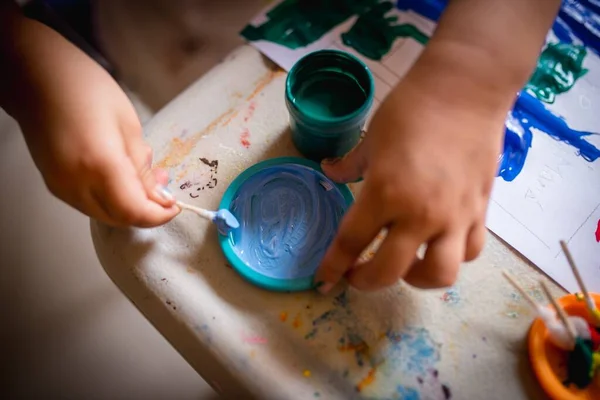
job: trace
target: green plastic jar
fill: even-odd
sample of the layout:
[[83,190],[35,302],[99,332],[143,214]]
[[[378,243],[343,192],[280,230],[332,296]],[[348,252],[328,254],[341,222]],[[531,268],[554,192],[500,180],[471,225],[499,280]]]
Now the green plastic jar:
[[342,157],[358,144],[364,124],[373,104],[374,82],[371,72],[365,64],[355,57],[343,51],[331,50],[321,50],[306,55],[293,66],[286,79],[286,104],[289,111],[293,143],[304,156],[318,162],[325,158]]

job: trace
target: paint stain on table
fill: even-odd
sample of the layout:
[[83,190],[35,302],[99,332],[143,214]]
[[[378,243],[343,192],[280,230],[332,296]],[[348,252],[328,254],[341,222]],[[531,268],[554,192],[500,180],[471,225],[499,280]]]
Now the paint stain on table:
[[600,244],[600,219],[597,224],[597,227],[595,232],[595,236],[596,242],[599,242]]
[[244,128],[240,136],[240,142],[243,147],[248,148],[249,148],[251,144],[249,138],[250,140],[250,133],[248,129],[249,128]]
[[356,385],[356,389],[358,392],[362,392],[365,388],[369,386],[375,382],[375,377],[376,369],[375,367],[370,369],[367,375]]

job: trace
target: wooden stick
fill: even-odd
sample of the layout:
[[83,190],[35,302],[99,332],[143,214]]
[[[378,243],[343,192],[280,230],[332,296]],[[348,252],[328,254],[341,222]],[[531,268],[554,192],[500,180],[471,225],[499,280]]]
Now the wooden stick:
[[584,296],[588,310],[592,315],[592,317],[596,317],[596,313],[594,312],[597,308],[595,303],[591,297],[585,285],[578,269],[575,263],[571,253],[567,246],[566,242],[561,239],[560,244],[570,266],[580,288]]
[[540,284],[545,294],[550,301],[562,323],[573,340],[577,339],[577,334],[574,327],[568,319],[568,317],[564,310],[560,307],[550,292],[545,282],[540,279]]
[[502,271],[502,272],[504,276],[521,294],[536,310],[540,306],[524,289],[524,288],[517,283],[513,276],[506,271]]

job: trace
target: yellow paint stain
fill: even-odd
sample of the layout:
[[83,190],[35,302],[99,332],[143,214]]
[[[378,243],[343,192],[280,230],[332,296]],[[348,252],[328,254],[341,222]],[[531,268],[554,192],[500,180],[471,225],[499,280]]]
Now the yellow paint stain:
[[356,386],[356,390],[359,392],[363,391],[363,390],[369,386],[375,381],[375,377],[376,369],[372,368],[368,373]]
[[281,312],[279,316],[280,321],[282,322],[286,322],[288,315],[288,313],[286,312]]
[[231,115],[221,123],[221,127],[225,127],[226,126],[239,114],[239,110],[238,110],[234,112]]
[[253,349],[249,354],[250,358],[254,358],[256,354],[256,353]]
[[261,93],[264,89],[269,84],[277,77],[285,75],[285,71],[276,66],[271,70],[263,77],[256,82],[254,91],[246,98],[247,101],[251,100]]
[[303,376],[307,378],[311,377],[311,371],[309,370],[304,370],[303,372]]
[[202,137],[212,132],[221,122],[225,120],[236,111],[229,109],[214,120],[203,130],[186,139],[174,138],[172,139],[166,156],[155,164],[155,166],[164,169],[169,169],[180,164],[183,160],[191,151]]
[[294,328],[298,328],[302,326],[302,322],[300,314],[298,313],[295,317],[292,323],[292,325]]
[[[225,126],[239,114],[239,110],[230,109],[220,115],[215,119],[205,128],[199,132],[185,139],[173,138],[169,146],[166,156],[155,164],[155,167],[166,169],[172,168],[180,164],[186,156],[188,156],[201,138],[215,130],[219,126]],[[268,84],[278,77],[285,75],[284,71],[275,66],[256,82],[254,90],[245,98],[248,102],[261,93]]]

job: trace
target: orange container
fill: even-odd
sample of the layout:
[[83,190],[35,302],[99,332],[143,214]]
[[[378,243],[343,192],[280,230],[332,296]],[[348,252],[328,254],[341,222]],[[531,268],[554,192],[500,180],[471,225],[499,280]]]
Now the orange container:
[[[541,386],[548,396],[554,400],[600,400],[600,377],[596,377],[590,386],[582,390],[573,385],[567,387],[563,384],[567,376],[567,353],[557,348],[548,340],[546,327],[538,317],[533,323],[529,332],[528,343],[530,360],[535,374]],[[590,321],[590,316],[584,300],[578,299],[576,295],[570,294],[560,298],[558,302],[569,315],[578,316]],[[595,303],[600,309],[600,294],[591,294]]]

